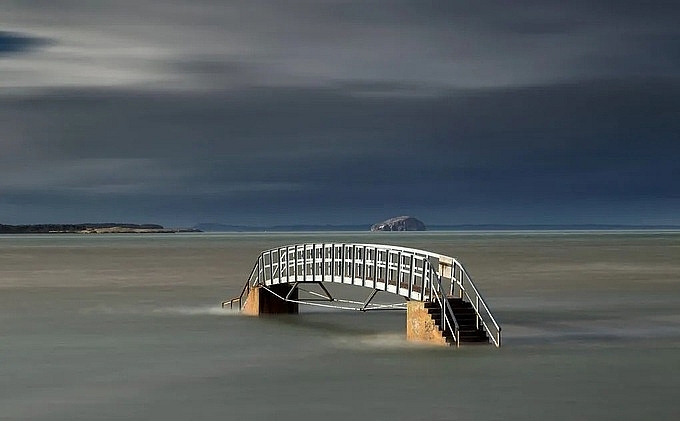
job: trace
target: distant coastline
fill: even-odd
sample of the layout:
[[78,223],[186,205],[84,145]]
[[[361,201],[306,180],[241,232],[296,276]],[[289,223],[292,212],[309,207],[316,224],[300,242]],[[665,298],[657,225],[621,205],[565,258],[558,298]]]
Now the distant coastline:
[[[462,232],[485,231],[602,231],[625,230],[680,230],[680,225],[633,225],[611,224],[575,224],[571,225],[545,224],[476,224],[440,225],[427,225],[427,231],[458,231]],[[303,224],[259,226],[210,223],[204,223],[193,226],[201,231],[206,232],[343,232],[370,231],[371,224],[337,225],[327,224],[323,225]]]
[[85,223],[83,224],[41,224],[19,225],[8,225],[0,224],[0,234],[99,234],[122,233],[170,233],[193,232],[201,232],[201,230],[194,228],[166,228],[161,225],[153,224],[106,223]]
[[[0,234],[73,234],[162,233],[236,232],[370,232],[371,224],[340,225],[324,224],[303,224],[260,226],[208,223],[198,224],[189,228],[167,228],[161,225],[155,224],[104,223],[84,223],[80,224],[40,224],[12,225],[0,224]],[[428,225],[428,232],[446,231],[469,232],[498,231],[604,231],[629,231],[680,230],[680,225],[634,225],[600,224],[559,225],[539,224],[533,225],[491,224],[461,224],[457,225]]]

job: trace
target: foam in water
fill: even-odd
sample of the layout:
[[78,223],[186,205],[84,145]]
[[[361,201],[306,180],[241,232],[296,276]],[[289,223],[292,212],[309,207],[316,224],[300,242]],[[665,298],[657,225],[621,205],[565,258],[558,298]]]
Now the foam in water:
[[95,313],[113,315],[158,315],[162,316],[166,315],[187,316],[236,316],[242,314],[236,309],[222,308],[216,305],[194,306],[162,306],[164,307],[141,305],[122,305],[118,306],[102,305],[81,309],[80,312],[84,314],[91,314]]
[[237,309],[229,309],[214,305],[212,306],[189,306],[169,307],[157,308],[152,311],[155,314],[182,315],[191,316],[214,315],[221,316],[236,316],[241,314]]
[[406,340],[405,333],[387,333],[383,334],[378,333],[374,334],[352,335],[344,335],[331,338],[332,345],[343,349],[360,350],[394,350],[407,349],[440,348],[436,345],[424,343],[410,342]]

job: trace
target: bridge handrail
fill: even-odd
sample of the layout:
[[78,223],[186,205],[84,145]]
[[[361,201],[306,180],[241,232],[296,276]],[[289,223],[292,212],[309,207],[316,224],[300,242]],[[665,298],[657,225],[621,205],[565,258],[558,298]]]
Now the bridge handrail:
[[[465,267],[456,259],[448,256],[419,249],[384,244],[364,243],[299,243],[277,247],[262,251],[259,255],[239,296],[222,303],[222,307],[233,306],[236,301],[241,309],[243,299],[249,292],[251,287],[255,287],[261,282],[260,273],[267,279],[265,257],[278,252],[281,257],[281,252],[285,250],[287,256],[292,251],[297,252],[301,247],[304,254],[308,250],[313,250],[319,247],[325,250],[326,247],[362,247],[366,249],[404,252],[423,258],[423,262],[427,262],[428,271],[432,284],[429,285],[430,294],[429,301],[437,301],[442,312],[442,329],[451,331],[456,342],[459,343],[459,326],[455,317],[444,287],[441,274],[435,269],[431,258],[437,261],[451,262],[451,275],[450,294],[454,293],[454,283],[459,287],[461,298],[465,295],[467,301],[471,303],[476,313],[478,322],[482,323],[495,345],[500,348],[501,342],[501,329],[475,285]],[[270,256],[269,266],[271,273],[269,274],[273,281],[273,261]],[[456,265],[459,269],[459,279],[455,277],[455,271]],[[421,292],[421,297],[426,298],[424,288]],[[425,278],[425,263],[421,277]],[[278,270],[280,280],[282,274],[279,266]],[[287,271],[290,262],[286,259]],[[379,261],[376,254],[375,262]],[[260,261],[264,267],[260,268]],[[397,293],[400,288],[397,284]],[[295,261],[297,265],[297,255]],[[315,257],[312,262],[316,262]]]

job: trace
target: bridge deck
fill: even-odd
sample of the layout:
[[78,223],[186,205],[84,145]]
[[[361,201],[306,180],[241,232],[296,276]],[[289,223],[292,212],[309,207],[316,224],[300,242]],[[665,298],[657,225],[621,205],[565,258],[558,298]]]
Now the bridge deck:
[[[370,302],[378,290],[404,297],[407,301],[427,302],[431,309],[434,304],[439,310],[436,323],[443,335],[452,338],[458,346],[461,341],[461,333],[465,333],[450,301],[454,297],[469,305],[474,312],[475,328],[483,331],[497,347],[501,344],[501,329],[463,265],[454,258],[422,250],[379,244],[312,243],[283,246],[264,251],[258,257],[240,296],[222,303],[224,307],[238,305],[239,309],[252,288],[259,287],[269,291],[283,300],[301,304],[333,306],[339,308],[365,311],[386,308],[405,308],[404,303],[385,306]],[[334,298],[322,284],[334,283],[358,286],[373,289],[371,295],[363,302]],[[289,293],[282,297],[270,288],[280,284],[291,284],[296,291],[306,284],[315,284],[321,287],[320,292],[306,291],[315,296],[315,299],[301,299],[296,293],[294,299]]]

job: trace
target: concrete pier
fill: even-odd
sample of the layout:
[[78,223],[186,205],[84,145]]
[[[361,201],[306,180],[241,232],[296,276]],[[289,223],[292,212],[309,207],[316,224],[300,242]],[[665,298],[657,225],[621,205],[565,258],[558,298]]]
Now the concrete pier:
[[413,301],[407,302],[406,332],[408,341],[420,342],[446,346],[450,345],[446,340],[442,332],[436,324],[428,310],[425,302]]
[[[245,302],[242,308],[243,314],[253,316],[259,316],[263,314],[298,314],[298,303],[285,301],[273,294],[263,287],[258,286],[251,289]],[[298,300],[298,290],[291,285],[287,284],[279,284],[267,287],[272,291],[282,297],[288,296],[288,299]]]

